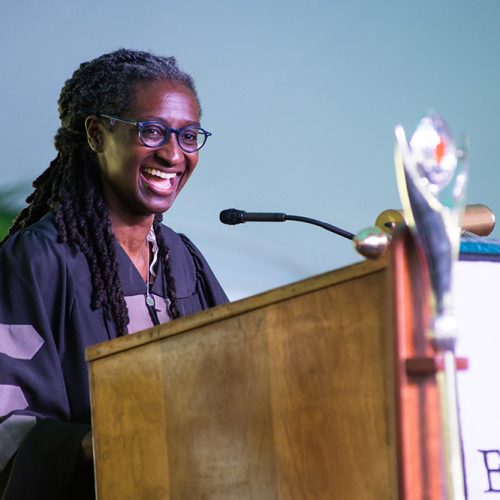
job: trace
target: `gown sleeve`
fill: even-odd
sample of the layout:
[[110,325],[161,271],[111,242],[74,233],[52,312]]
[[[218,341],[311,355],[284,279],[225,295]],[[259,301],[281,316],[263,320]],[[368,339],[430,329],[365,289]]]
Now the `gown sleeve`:
[[[65,336],[71,328],[70,318],[75,299],[74,286],[66,266],[60,244],[53,239],[26,229],[15,234],[0,248],[0,469],[2,477],[0,483],[4,485],[3,500],[79,498],[70,493],[79,474],[78,464],[82,438],[91,429],[87,422],[71,423],[71,414],[62,366],[66,346]],[[92,485],[90,473],[86,481]]]
[[196,290],[203,310],[204,309],[229,302],[229,300],[221,286],[210,267],[201,253],[198,249],[185,234],[178,234],[191,255],[196,269]]

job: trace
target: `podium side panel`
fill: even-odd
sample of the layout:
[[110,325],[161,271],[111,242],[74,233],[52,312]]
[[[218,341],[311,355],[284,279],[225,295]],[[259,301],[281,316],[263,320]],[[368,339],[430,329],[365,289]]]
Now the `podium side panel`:
[[406,364],[409,359],[424,359],[433,360],[435,353],[427,337],[427,326],[430,322],[430,285],[425,263],[409,232],[405,231],[393,236],[392,251],[391,280],[393,284],[392,293],[392,309],[395,339],[394,345],[395,375],[397,390],[397,421],[399,470],[398,475],[401,500],[440,500],[446,496],[443,470],[442,449],[443,445],[438,390],[435,374],[431,372],[424,374],[408,373]]
[[169,487],[166,432],[162,423],[164,421],[163,394],[160,355],[154,344],[148,344],[137,349],[126,351],[117,356],[106,357],[90,364],[90,376],[93,412],[92,419],[95,461],[99,466],[96,470],[96,487],[99,500],[132,499],[157,500],[169,498]]

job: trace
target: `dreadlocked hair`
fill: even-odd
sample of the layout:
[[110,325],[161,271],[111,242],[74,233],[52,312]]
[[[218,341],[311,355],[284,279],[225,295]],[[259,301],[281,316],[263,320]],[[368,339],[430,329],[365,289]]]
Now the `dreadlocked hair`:
[[[199,106],[199,101],[193,79],[179,68],[174,57],[160,57],[147,52],[120,49],[82,64],[65,83],[58,101],[61,126],[56,134],[54,142],[58,153],[47,169],[33,182],[34,191],[26,198],[27,206],[20,213],[3,242],[16,232],[36,222],[49,212],[53,212],[59,242],[74,245],[80,249],[86,257],[90,269],[93,291],[90,303],[93,309],[103,308],[110,313],[117,327],[118,335],[126,335],[129,316],[119,278],[117,257],[114,248],[115,239],[100,183],[97,159],[87,143],[85,120],[90,115],[106,114],[118,116],[130,109],[136,86],[141,83],[163,80],[184,85],[192,92]],[[169,250],[161,234],[162,214],[156,214],[153,225],[167,289],[170,316],[175,319],[179,314],[175,304],[175,286],[169,260]]]

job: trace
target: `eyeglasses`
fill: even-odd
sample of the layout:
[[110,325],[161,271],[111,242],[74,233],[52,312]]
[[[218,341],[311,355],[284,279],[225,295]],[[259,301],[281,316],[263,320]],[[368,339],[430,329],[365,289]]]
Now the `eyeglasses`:
[[175,134],[179,145],[182,150],[188,153],[194,153],[203,147],[211,133],[199,127],[189,125],[179,129],[171,128],[162,122],[152,121],[142,121],[142,122],[120,118],[104,114],[98,116],[111,120],[111,124],[116,121],[125,123],[137,127],[140,140],[144,146],[152,148],[157,148],[168,142],[171,134]]

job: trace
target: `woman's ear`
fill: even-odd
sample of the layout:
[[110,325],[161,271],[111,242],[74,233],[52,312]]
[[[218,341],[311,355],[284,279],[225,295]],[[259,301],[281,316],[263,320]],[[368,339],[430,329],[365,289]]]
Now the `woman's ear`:
[[91,149],[96,153],[102,152],[103,145],[102,136],[102,123],[97,116],[93,115],[89,115],[85,120],[85,126],[88,144]]

